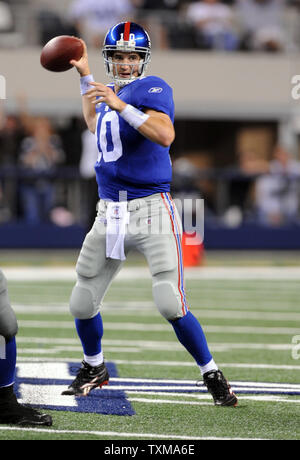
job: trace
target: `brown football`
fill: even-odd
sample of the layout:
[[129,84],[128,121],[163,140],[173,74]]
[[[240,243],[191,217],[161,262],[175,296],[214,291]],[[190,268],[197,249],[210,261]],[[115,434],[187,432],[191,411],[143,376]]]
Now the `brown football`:
[[57,72],[61,72],[69,70],[73,67],[70,63],[70,60],[78,60],[82,57],[83,53],[83,46],[81,42],[78,38],[65,35],[61,35],[63,36],[58,36],[50,40],[43,48],[41,54],[40,61],[42,66],[46,69],[50,71]]

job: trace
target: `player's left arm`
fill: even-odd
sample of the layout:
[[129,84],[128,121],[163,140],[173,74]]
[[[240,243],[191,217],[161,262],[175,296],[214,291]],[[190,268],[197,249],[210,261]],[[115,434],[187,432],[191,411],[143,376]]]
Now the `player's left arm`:
[[167,114],[151,109],[146,109],[144,113],[150,116],[137,130],[148,139],[165,147],[169,147],[175,139],[175,132],[173,124],[170,118]]
[[[173,124],[170,118],[166,113],[150,109],[145,109],[144,113],[149,117],[137,128],[140,133],[148,139],[165,147],[169,147],[175,138],[175,132]],[[112,89],[100,83],[90,83],[94,88],[85,93],[92,103],[96,104],[100,102],[105,102],[111,109],[116,111],[121,114],[128,105],[118,97]]]

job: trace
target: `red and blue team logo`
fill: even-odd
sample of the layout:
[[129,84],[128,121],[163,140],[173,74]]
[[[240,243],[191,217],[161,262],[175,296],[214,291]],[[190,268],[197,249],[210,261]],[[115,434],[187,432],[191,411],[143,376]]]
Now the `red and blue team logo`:
[[[196,386],[195,380],[174,380],[125,378],[119,377],[116,365],[112,362],[106,362],[110,377],[109,385],[105,388],[93,390],[88,397],[62,396],[62,392],[73,380],[80,366],[78,363],[52,361],[54,362],[22,362],[18,364],[17,369],[15,388],[16,395],[20,403],[29,404],[40,409],[89,413],[95,413],[109,415],[130,416],[135,415],[135,411],[130,402],[132,392],[136,401],[138,394],[145,395],[154,395],[158,392],[161,397],[167,398],[172,394],[182,401],[187,394],[194,395],[199,399],[204,398],[210,400],[211,396],[207,394],[207,389],[203,383]],[[266,395],[270,398],[282,395],[300,395],[300,385],[296,384],[240,381],[231,381],[232,390],[237,394],[260,395]],[[172,403],[171,399],[165,402]]]
[[111,377],[110,388],[107,392],[100,389],[93,390],[88,397],[80,397],[61,395],[62,391],[72,382],[80,366],[78,363],[64,363],[19,363],[17,369],[15,387],[16,396],[20,402],[30,404],[38,408],[52,410],[102,414],[107,415],[117,415],[130,416],[136,414],[128,399],[124,390],[120,390],[114,381],[118,376],[116,365],[111,362],[105,363]]
[[120,217],[120,208],[118,206],[114,206],[113,209],[113,216],[117,219],[121,218]]

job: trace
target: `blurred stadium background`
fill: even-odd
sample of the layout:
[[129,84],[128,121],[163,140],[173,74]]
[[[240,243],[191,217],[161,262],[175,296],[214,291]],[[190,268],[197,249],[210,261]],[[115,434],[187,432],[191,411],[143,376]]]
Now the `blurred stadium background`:
[[[127,0],[106,2],[101,0],[9,0],[0,2],[0,44],[1,74],[6,78],[6,100],[1,100],[0,142],[0,248],[79,248],[86,232],[93,221],[97,196],[93,165],[96,154],[93,139],[87,132],[82,118],[78,78],[74,70],[59,74],[47,72],[39,64],[40,49],[53,36],[64,34],[82,36],[88,43],[92,70],[97,80],[107,82],[99,48],[105,32],[113,23],[128,18],[144,25],[152,36],[153,54],[149,74],[156,74],[167,80],[174,89],[176,109],[176,139],[170,150],[174,167],[173,195],[178,198],[203,198],[205,205],[205,249],[209,255],[211,250],[281,250],[294,251],[300,249],[299,227],[300,127],[299,104],[295,77],[300,71],[300,3],[296,0],[200,0]],[[200,250],[194,263],[201,263]],[[32,161],[32,151],[37,151],[37,156]]]

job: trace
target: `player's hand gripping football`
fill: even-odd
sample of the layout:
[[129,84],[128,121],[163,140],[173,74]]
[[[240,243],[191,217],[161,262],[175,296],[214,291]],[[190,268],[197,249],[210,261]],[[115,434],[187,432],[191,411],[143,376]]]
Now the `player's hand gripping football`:
[[[113,110],[121,111],[125,108],[126,104],[121,100],[117,96],[112,89],[101,83],[91,82],[91,89],[85,94],[88,98],[92,104],[96,104],[100,102],[104,102]],[[70,63],[75,66],[81,77],[86,76],[91,74],[88,60],[88,56],[87,47],[84,40],[80,39],[84,49],[83,54],[80,60],[71,60]]]
[[87,47],[85,43],[81,38],[80,41],[82,43],[84,51],[82,56],[79,61],[73,60],[71,60],[70,63],[71,64],[76,68],[82,78],[83,77],[88,75],[92,73],[91,72],[89,67],[88,56]]

